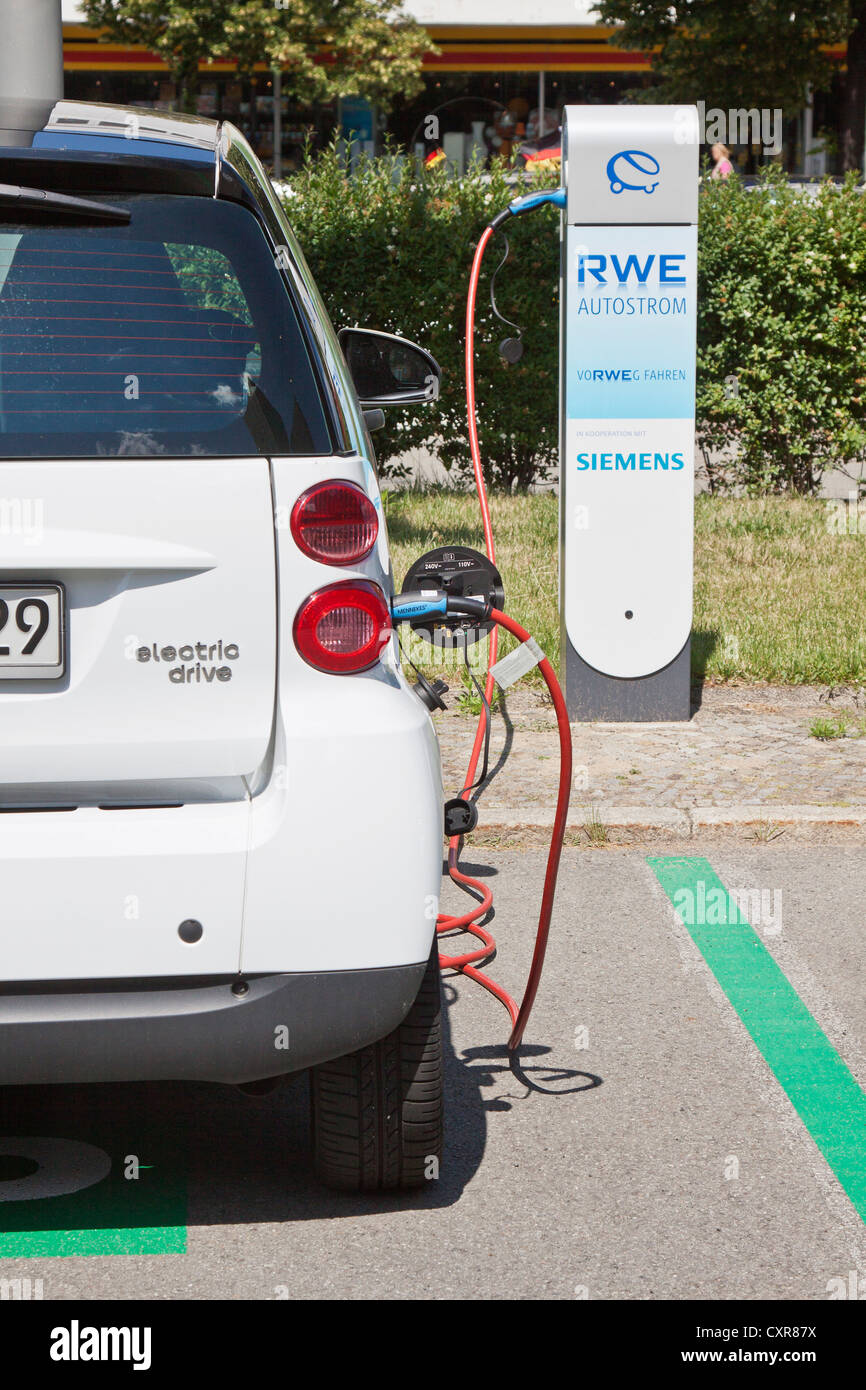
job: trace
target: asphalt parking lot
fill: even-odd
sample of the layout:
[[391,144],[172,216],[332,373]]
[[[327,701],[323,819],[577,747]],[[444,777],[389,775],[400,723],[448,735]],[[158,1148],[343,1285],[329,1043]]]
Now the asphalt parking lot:
[[[307,1150],[307,1087],[303,1079],[258,1100],[226,1088],[175,1084],[9,1090],[0,1099],[0,1219],[3,1229],[0,1280],[25,1280],[46,1299],[392,1299],[826,1299],[866,1290],[862,1147],[866,1077],[866,972],[862,953],[866,860],[862,843],[786,844],[784,836],[766,845],[731,837],[680,847],[566,849],[546,971],[516,1075],[505,1056],[506,1013],[469,981],[448,979],[448,1141],[441,1177],[418,1195],[377,1198],[325,1194],[312,1181]],[[468,872],[493,878],[500,953],[491,973],[518,992],[527,968],[544,862],[543,850],[466,850]],[[728,920],[710,937],[700,931],[717,881],[751,908],[751,928]],[[705,884],[689,925],[688,891]],[[459,902],[449,884],[445,907]]]

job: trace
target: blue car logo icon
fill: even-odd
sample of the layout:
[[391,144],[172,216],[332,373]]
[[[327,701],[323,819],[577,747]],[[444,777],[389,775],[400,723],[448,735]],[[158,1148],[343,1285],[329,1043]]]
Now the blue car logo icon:
[[659,183],[660,164],[654,156],[644,151],[631,149],[618,152],[608,161],[606,170],[611,190],[616,195],[625,190],[634,191],[643,191],[648,194],[653,193]]

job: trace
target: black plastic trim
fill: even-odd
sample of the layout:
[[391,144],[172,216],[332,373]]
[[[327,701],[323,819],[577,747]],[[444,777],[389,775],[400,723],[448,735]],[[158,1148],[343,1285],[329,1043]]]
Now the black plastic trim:
[[215,157],[192,161],[131,153],[130,156],[73,150],[12,148],[1,147],[0,156],[5,181],[27,183],[85,197],[94,193],[162,193],[212,197],[214,189]]
[[[292,1073],[354,1051],[387,1035],[403,1021],[419,990],[427,962],[376,969],[181,980],[113,981],[0,985],[0,1085],[176,1080],[239,1083]],[[247,987],[242,995],[232,991],[240,982]]]

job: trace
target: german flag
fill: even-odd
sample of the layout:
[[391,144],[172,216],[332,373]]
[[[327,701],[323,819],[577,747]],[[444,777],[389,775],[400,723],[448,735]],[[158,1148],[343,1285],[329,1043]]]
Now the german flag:
[[445,160],[446,157],[443,149],[440,147],[430,152],[425,159],[425,167],[430,168],[435,167]]
[[544,136],[534,144],[525,144],[520,147],[519,152],[524,159],[527,168],[536,169],[542,169],[553,168],[561,165],[561,130],[557,128]]
[[521,150],[524,155],[526,167],[534,169],[547,169],[561,166],[561,148],[554,147],[525,153]]

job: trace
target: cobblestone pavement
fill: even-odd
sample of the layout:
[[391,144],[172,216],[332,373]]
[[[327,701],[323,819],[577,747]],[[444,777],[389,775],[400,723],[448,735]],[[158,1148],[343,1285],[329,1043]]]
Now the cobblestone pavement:
[[[571,814],[596,805],[605,820],[618,808],[693,813],[693,808],[767,808],[768,815],[781,808],[866,808],[866,723],[864,692],[855,689],[725,686],[695,691],[697,706],[689,722],[632,724],[586,723],[573,725],[574,773]],[[491,766],[497,769],[482,798],[486,820],[497,810],[513,815],[553,806],[558,776],[558,741],[553,710],[536,691],[523,689],[512,693],[495,719],[491,741]],[[474,736],[475,720],[452,707],[437,717],[447,795],[458,793]],[[814,718],[835,718],[844,712],[851,722],[845,737],[825,742],[809,735]]]

